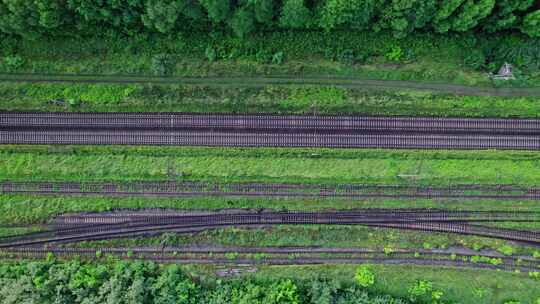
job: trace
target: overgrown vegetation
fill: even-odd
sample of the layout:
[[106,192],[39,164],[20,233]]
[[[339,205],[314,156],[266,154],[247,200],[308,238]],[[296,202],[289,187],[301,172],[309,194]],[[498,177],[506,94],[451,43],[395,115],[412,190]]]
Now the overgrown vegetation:
[[540,105],[535,98],[513,98],[462,96],[415,91],[376,92],[368,90],[331,87],[282,87],[270,86],[263,88],[216,88],[174,85],[117,85],[95,84],[14,84],[2,83],[0,87],[0,110],[15,111],[61,111],[104,112],[187,112],[236,113],[267,113],[340,114],[345,113],[367,115],[439,116],[450,117],[539,117]]
[[104,257],[102,262],[96,263],[76,261],[62,262],[50,256],[47,261],[8,263],[0,266],[0,295],[5,303],[18,303],[24,301],[64,303],[142,303],[205,303],[220,304],[224,303],[239,304],[243,303],[296,304],[303,303],[322,304],[326,303],[347,304],[360,303],[375,304],[436,303],[505,303],[510,300],[520,300],[524,303],[533,303],[539,295],[534,286],[538,283],[534,279],[519,275],[489,271],[452,270],[443,268],[433,268],[425,267],[421,270],[407,266],[387,266],[373,265],[368,268],[376,283],[365,288],[353,280],[357,268],[351,265],[316,266],[282,267],[263,267],[254,274],[245,274],[239,278],[215,279],[214,268],[158,265],[151,262],[124,262]]
[[[386,31],[378,33],[359,31],[352,32],[341,30],[329,32],[307,31],[261,32],[244,39],[240,39],[223,32],[212,33],[200,32],[179,33],[173,36],[164,36],[160,34],[140,34],[128,37],[106,32],[100,32],[101,36],[69,37],[55,37],[46,39],[30,40],[13,37],[0,40],[0,57],[8,58],[0,61],[0,72],[122,74],[186,76],[244,76],[249,75],[336,76],[391,80],[416,80],[484,86],[494,84],[486,73],[496,73],[505,61],[514,64],[517,79],[495,85],[530,86],[539,85],[539,42],[516,34],[487,35],[480,33],[465,33],[445,35],[418,33],[399,40]],[[20,58],[16,63],[8,65],[9,58]],[[478,55],[471,61],[471,53]]]

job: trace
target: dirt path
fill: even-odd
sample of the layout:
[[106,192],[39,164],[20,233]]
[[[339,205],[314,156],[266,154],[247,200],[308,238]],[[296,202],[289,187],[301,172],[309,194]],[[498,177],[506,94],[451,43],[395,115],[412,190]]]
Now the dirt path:
[[327,78],[319,77],[299,78],[277,77],[206,77],[202,78],[190,77],[161,77],[126,75],[89,75],[51,74],[0,74],[0,81],[9,82],[57,82],[80,83],[125,83],[185,84],[218,87],[255,87],[301,85],[322,86],[332,86],[348,88],[379,90],[387,91],[396,89],[400,90],[404,89],[425,90],[441,93],[446,93],[470,96],[488,96],[513,97],[540,96],[540,87],[522,88],[509,88],[479,87],[433,82],[400,81],[392,80],[378,80],[351,78]]

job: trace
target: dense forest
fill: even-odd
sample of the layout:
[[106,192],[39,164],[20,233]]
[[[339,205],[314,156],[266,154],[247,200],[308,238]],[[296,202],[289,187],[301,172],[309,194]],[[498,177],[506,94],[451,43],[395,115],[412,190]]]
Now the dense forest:
[[521,31],[531,37],[540,37],[540,2],[533,0],[331,0],[66,0],[0,0],[0,32],[34,38],[44,35],[56,35],[93,33],[97,27],[128,35],[144,32],[174,33],[180,31],[220,31],[224,29],[241,37],[257,32],[285,29],[319,30],[390,31],[399,39],[417,31],[432,31],[437,33],[460,32],[475,30],[490,33],[507,30]]

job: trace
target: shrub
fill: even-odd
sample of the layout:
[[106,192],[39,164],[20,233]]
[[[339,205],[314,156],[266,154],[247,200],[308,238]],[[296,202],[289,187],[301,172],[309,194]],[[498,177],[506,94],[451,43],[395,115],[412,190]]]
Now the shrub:
[[464,62],[465,65],[476,70],[478,70],[484,67],[485,67],[486,62],[486,58],[484,54],[481,50],[474,50],[471,52],[465,57]]
[[21,56],[17,55],[12,55],[10,56],[6,56],[4,59],[4,63],[8,70],[12,71],[20,69],[24,64],[24,60]]
[[171,55],[165,54],[157,54],[159,55],[155,55],[152,59],[152,65],[151,67],[154,74],[160,76],[164,76],[169,75],[173,72],[174,66],[175,64],[174,59]]
[[511,246],[507,245],[504,245],[496,250],[503,254],[507,256],[511,256],[513,254],[514,250]]
[[375,282],[375,275],[372,271],[369,265],[362,265],[358,267],[355,275],[355,279],[358,284],[359,285],[365,288],[372,286]]
[[205,50],[205,55],[209,62],[215,62],[217,59],[217,52],[214,47],[210,46],[208,46]]
[[393,46],[385,55],[386,58],[391,61],[396,61],[396,62],[401,60],[403,56],[403,51],[401,47],[399,46]]
[[281,51],[274,53],[271,60],[272,64],[282,64],[284,60],[284,53]]
[[346,49],[338,53],[337,58],[339,62],[347,64],[354,64],[355,60],[355,56],[354,51],[350,49]]
[[413,301],[419,297],[420,297],[424,296],[428,294],[433,290],[433,286],[432,282],[424,280],[418,280],[408,289],[408,293],[411,298]]

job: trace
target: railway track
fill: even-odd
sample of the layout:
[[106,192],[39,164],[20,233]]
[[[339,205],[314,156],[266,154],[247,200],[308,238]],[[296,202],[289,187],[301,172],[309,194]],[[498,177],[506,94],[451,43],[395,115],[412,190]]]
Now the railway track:
[[127,113],[92,114],[73,113],[0,113],[0,144],[37,144],[152,145],[222,146],[239,147],[306,147],[424,149],[501,149],[534,150],[540,149],[540,120],[492,119],[401,118],[395,117],[315,116],[242,115],[218,114],[148,113],[131,114]]
[[361,225],[410,229],[429,231],[439,231],[491,237],[540,244],[540,232],[518,231],[486,227],[467,226],[465,222],[483,222],[514,221],[535,222],[540,221],[540,212],[494,212],[470,211],[382,210],[368,210],[324,212],[223,212],[189,215],[191,214],[159,213],[154,215],[130,213],[124,215],[96,214],[65,216],[59,218],[52,224],[53,230],[48,232],[32,233],[25,235],[0,239],[0,248],[18,247],[63,242],[72,242],[118,238],[129,236],[142,236],[158,234],[166,232],[190,232],[230,226],[293,225]]
[[187,130],[191,129],[206,130],[226,130],[230,129],[263,131],[268,130],[309,131],[347,131],[363,133],[370,132],[380,132],[442,133],[447,134],[474,133],[518,135],[540,135],[540,119],[491,119],[457,118],[394,117],[385,117],[301,115],[213,114],[175,113],[78,113],[2,112],[0,116],[0,128],[23,128],[103,129],[128,129]]
[[128,196],[175,196],[184,197],[188,196],[245,197],[288,197],[321,198],[368,199],[372,198],[433,199],[489,199],[540,200],[540,188],[532,187],[522,187],[503,185],[453,185],[445,187],[427,186],[387,185],[368,185],[356,184],[334,185],[282,184],[247,183],[221,183],[157,181],[119,182],[22,182],[2,181],[0,185],[0,193],[13,194],[56,195],[105,195]]
[[[435,250],[397,250],[391,253],[374,250],[358,248],[228,248],[195,248],[191,247],[133,248],[69,248],[51,247],[47,248],[26,247],[16,248],[0,249],[0,255],[8,259],[42,259],[53,253],[58,258],[67,259],[72,258],[97,259],[101,256],[112,256],[123,259],[142,259],[165,263],[204,264],[226,264],[255,265],[260,264],[279,265],[312,264],[346,264],[369,263],[394,264],[432,265],[476,268],[497,269],[511,271],[519,270],[526,273],[530,271],[538,271],[539,261],[525,257],[507,257],[499,255],[476,253],[455,253],[451,251]],[[234,254],[234,258],[228,257],[227,254]],[[259,254],[258,258],[253,256]]]

